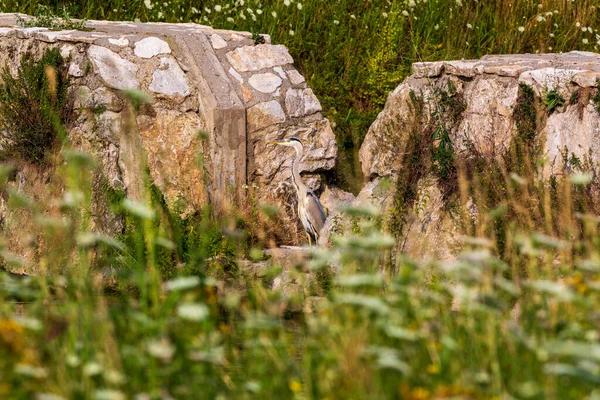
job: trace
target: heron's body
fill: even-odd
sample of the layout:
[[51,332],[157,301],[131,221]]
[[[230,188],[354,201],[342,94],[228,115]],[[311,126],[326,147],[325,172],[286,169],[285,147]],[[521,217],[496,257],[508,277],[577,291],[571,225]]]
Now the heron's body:
[[298,216],[307,234],[310,244],[318,241],[320,232],[325,222],[326,216],[322,206],[318,198],[313,191],[304,184],[299,173],[299,169],[298,165],[303,153],[303,145],[297,138],[291,138],[271,143],[276,144],[283,145],[294,148],[296,152],[296,156],[292,161],[291,167],[292,173],[292,182],[297,194],[298,202]]

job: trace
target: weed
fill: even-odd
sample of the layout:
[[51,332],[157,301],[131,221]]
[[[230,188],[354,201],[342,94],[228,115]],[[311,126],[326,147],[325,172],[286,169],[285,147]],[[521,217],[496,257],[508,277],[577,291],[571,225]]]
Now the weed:
[[435,125],[435,129],[433,135],[433,142],[431,150],[432,154],[434,169],[443,192],[445,200],[457,189],[457,181],[454,148],[449,133],[460,121],[462,113],[466,108],[466,103],[462,95],[458,93],[454,84],[452,81],[448,81],[447,90],[436,87],[430,100],[433,107],[432,118]]
[[547,93],[544,98],[544,106],[546,110],[550,113],[554,112],[558,107],[562,107],[565,103],[565,100],[559,92],[555,88]]
[[399,172],[395,187],[395,192],[392,209],[388,218],[388,230],[395,236],[399,238],[403,233],[406,222],[406,217],[409,211],[412,207],[417,196],[417,185],[421,178],[426,174],[430,167],[431,163],[430,157],[431,153],[428,149],[432,146],[432,136],[426,133],[420,117],[423,111],[424,107],[423,99],[414,93],[411,93],[411,113],[417,123],[410,127],[410,131],[406,132],[407,140],[402,157],[402,167]]
[[600,79],[597,79],[596,82],[596,90],[594,95],[592,98],[593,103],[596,110],[600,113]]
[[256,32],[252,32],[252,39],[255,45],[262,44],[266,43],[265,42],[265,38],[261,35]]
[[2,146],[1,156],[5,159],[23,159],[31,163],[40,164],[45,161],[47,152],[52,149],[59,134],[60,125],[68,125],[72,111],[71,101],[68,97],[69,82],[67,68],[57,47],[45,51],[40,60],[35,60],[30,56],[25,56],[18,69],[17,77],[13,77],[7,65],[2,71],[2,83],[0,87],[0,129],[3,133],[1,138]]
[[19,26],[27,28],[36,27],[44,27],[54,31],[65,30],[73,30],[88,31],[92,29],[86,28],[87,20],[84,19],[78,22],[73,20],[65,7],[63,6],[61,16],[54,15],[51,8],[42,4],[38,4],[34,16],[27,20],[18,15],[16,16]]

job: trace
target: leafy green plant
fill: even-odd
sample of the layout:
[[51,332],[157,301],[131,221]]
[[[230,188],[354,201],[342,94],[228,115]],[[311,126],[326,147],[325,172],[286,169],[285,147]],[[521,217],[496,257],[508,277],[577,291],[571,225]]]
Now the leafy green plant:
[[44,27],[54,31],[65,30],[72,30],[89,31],[90,29],[86,27],[87,22],[86,18],[80,21],[74,21],[65,7],[62,8],[62,15],[60,16],[53,14],[52,8],[38,3],[34,16],[29,19],[25,19],[18,15],[16,16],[19,26],[27,28],[36,27]]
[[22,159],[32,163],[39,164],[45,161],[47,152],[52,149],[62,126],[68,125],[72,111],[71,103],[68,94],[69,81],[67,68],[58,48],[53,48],[45,51],[41,58],[37,60],[30,56],[24,56],[17,71],[17,76],[13,77],[8,66],[5,66],[1,73],[2,79],[0,86],[0,130],[2,134],[0,140],[2,145],[1,156],[5,159],[9,158]]
[[546,110],[550,113],[554,112],[558,107],[562,107],[565,103],[565,100],[559,92],[555,88],[547,93],[544,98],[544,106]]
[[592,99],[595,108],[600,114],[600,79],[597,79],[596,82],[596,90]]

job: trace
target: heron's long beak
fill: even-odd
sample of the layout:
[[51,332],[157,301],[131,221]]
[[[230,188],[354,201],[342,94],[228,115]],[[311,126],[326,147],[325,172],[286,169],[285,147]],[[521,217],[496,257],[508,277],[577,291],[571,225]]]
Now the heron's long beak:
[[280,141],[271,141],[266,144],[271,145],[281,145],[285,143],[286,142]]

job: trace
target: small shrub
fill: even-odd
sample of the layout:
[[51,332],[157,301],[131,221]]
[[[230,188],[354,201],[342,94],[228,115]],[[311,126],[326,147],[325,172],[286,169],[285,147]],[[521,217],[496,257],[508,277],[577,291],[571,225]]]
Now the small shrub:
[[555,88],[546,94],[544,101],[544,106],[546,110],[550,113],[554,111],[559,107],[563,106],[565,104],[565,100],[559,92]]
[[8,65],[1,71],[0,98],[0,157],[7,159],[21,159],[36,164],[42,164],[46,158],[46,152],[53,147],[61,127],[68,124],[72,109],[67,92],[69,84],[67,69],[60,54],[59,48],[44,51],[42,58],[38,62],[29,56],[24,57],[19,67],[17,77],[12,77]]

